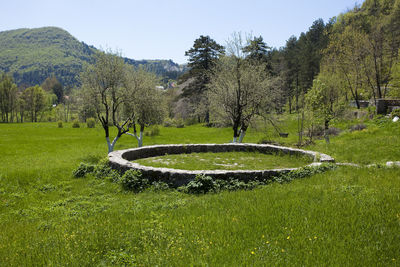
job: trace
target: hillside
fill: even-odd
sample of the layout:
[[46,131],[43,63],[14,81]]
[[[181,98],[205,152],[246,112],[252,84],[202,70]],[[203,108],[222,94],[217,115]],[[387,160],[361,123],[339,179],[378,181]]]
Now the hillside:
[[[43,27],[45,28],[27,29],[20,29],[0,32],[0,71],[12,73],[15,81],[18,85],[29,86],[40,84],[53,73],[63,85],[73,87],[79,85],[79,74],[82,70],[84,63],[89,63],[93,62],[93,56],[97,50],[96,48],[79,41],[65,30],[54,27]],[[183,68],[171,60],[145,60],[137,61],[129,58],[125,58],[126,62],[135,66],[142,65],[149,70],[166,79],[170,78],[175,79],[182,72]]]

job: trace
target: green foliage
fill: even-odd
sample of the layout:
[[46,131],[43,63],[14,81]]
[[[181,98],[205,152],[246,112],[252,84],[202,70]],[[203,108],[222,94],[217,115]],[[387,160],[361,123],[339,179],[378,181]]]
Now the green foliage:
[[29,116],[30,116],[31,122],[37,122],[38,120],[38,114],[44,109],[45,105],[45,97],[46,95],[44,90],[40,87],[36,85],[36,86],[32,87],[28,87],[22,94],[23,102],[25,105],[23,109],[27,111]]
[[62,121],[58,121],[57,124],[58,129],[59,128],[63,128],[63,122]]
[[80,124],[78,120],[74,120],[72,124],[72,128],[80,128]]
[[293,181],[295,179],[299,179],[312,176],[313,175],[325,172],[326,171],[331,170],[336,168],[336,164],[323,164],[319,166],[307,166],[285,173],[278,175],[273,178],[273,181],[280,183],[285,183]]
[[400,118],[400,109],[395,109],[390,113],[392,114],[390,114],[393,119],[395,116],[396,116]]
[[95,120],[94,118],[88,118],[86,122],[87,124],[87,128],[95,128],[95,123],[96,125]]
[[121,183],[122,187],[126,190],[137,192],[141,192],[149,186],[149,182],[148,179],[142,177],[142,175],[140,171],[134,170],[127,170],[121,178]]
[[86,176],[86,174],[93,173],[95,166],[90,164],[82,163],[80,163],[80,165],[72,173],[75,178],[81,178]]
[[184,128],[185,125],[183,119],[180,118],[176,119],[166,118],[164,121],[163,126],[165,127],[169,127]]
[[13,122],[14,115],[13,117],[13,115],[16,110],[18,110],[17,87],[14,83],[12,77],[6,74],[0,72],[0,118],[2,122],[9,122],[9,121]]
[[201,175],[201,174],[196,176],[194,180],[190,181],[187,185],[180,188],[183,192],[194,194],[203,194],[211,192],[216,192],[220,189],[218,184],[212,177],[203,175]]
[[150,128],[146,131],[145,132],[145,136],[149,136],[152,137],[160,135],[160,128],[156,125]]

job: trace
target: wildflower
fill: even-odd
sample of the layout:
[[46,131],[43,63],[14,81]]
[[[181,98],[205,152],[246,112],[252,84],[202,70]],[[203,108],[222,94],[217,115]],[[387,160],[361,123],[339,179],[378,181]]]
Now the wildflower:
[[255,255],[255,252],[253,251],[250,252],[252,253],[250,254]]
[[269,244],[271,242],[267,241],[266,240],[266,244]]
[[285,239],[289,240],[290,238],[290,236],[286,236],[288,237]]
[[283,254],[285,251],[284,249],[281,250]]

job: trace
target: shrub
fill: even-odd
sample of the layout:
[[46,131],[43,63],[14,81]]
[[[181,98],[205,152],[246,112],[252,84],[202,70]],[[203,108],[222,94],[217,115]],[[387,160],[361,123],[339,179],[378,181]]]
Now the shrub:
[[87,127],[90,128],[95,128],[95,119],[93,118],[88,118],[86,124],[87,122]]
[[63,122],[62,121],[59,121],[57,122],[58,128],[63,128]]
[[[316,125],[307,132],[307,136],[311,138],[314,137],[323,137],[324,135],[324,127],[320,125]],[[334,136],[338,135],[341,131],[340,129],[333,127],[329,127],[328,130],[328,135]]]
[[351,132],[355,131],[359,131],[363,130],[367,128],[365,124],[358,124],[350,126],[350,130]]
[[190,181],[186,186],[182,188],[184,192],[196,194],[204,194],[210,192],[216,192],[219,190],[219,186],[217,182],[213,180],[213,178],[209,176],[201,175],[197,175],[194,180]]
[[178,128],[184,128],[184,123],[183,119],[177,119],[175,123],[175,127]]
[[334,164],[323,164],[319,166],[308,166],[300,168],[296,170],[291,171],[287,173],[281,174],[279,174],[272,179],[273,181],[281,183],[289,182],[295,179],[298,179],[307,177],[316,174],[324,172],[328,170],[335,169],[337,166]]
[[85,163],[80,163],[80,164],[77,169],[74,170],[73,173],[72,173],[75,178],[81,178],[85,176],[87,175],[85,174],[92,173],[94,171],[95,167],[94,165],[90,165]]
[[158,126],[156,126],[158,125],[154,126],[148,129],[150,130],[145,132],[145,136],[158,136],[160,134],[160,130]]
[[115,170],[114,170],[110,167],[108,158],[103,158],[105,159],[100,160],[98,164],[96,165],[95,165],[93,173],[94,173],[95,178],[100,179],[106,179],[112,182],[116,183],[120,182],[121,177],[119,172]]
[[400,109],[394,109],[393,111],[392,109],[391,116],[393,118],[396,116],[400,118]]
[[80,128],[80,126],[79,121],[75,120],[74,120],[72,124],[72,128]]
[[173,127],[175,123],[173,119],[169,118],[166,118],[164,121],[163,126],[166,127]]
[[98,164],[95,166],[94,171],[94,176],[99,179],[103,179],[109,176],[112,170],[109,164],[108,158],[103,158],[105,159],[100,160]]
[[141,172],[136,170],[127,170],[121,179],[121,184],[124,189],[136,192],[138,192],[142,191],[149,186],[149,182],[147,179],[143,178]]
[[256,181],[252,181],[248,182],[240,181],[237,179],[231,179],[227,181],[223,180],[216,180],[217,184],[219,185],[219,189],[222,190],[227,190],[231,191],[240,190],[249,190],[254,188],[261,184],[260,182]]
[[156,181],[151,184],[151,189],[154,191],[159,191],[168,190],[170,188],[168,184],[163,182],[157,181]]

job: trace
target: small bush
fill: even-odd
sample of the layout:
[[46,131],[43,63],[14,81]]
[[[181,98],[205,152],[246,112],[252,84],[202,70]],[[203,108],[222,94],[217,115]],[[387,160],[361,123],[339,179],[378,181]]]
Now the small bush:
[[195,194],[204,194],[210,192],[216,192],[219,190],[219,186],[217,182],[213,180],[213,178],[209,176],[201,175],[197,175],[194,180],[190,181],[184,188],[182,188],[184,192]]
[[184,128],[185,124],[184,126],[184,122],[183,119],[177,119],[175,123],[175,127],[178,128]]
[[59,121],[57,122],[58,128],[63,128],[63,122],[62,121]]
[[[320,125],[316,125],[307,132],[307,136],[311,138],[314,137],[323,137],[324,135],[324,127]],[[328,135],[332,136],[336,136],[342,131],[339,129],[334,127],[330,127],[329,129],[328,127]]]
[[79,121],[75,120],[74,120],[72,124],[72,128],[80,128],[80,126]]
[[145,136],[158,136],[160,134],[160,130],[158,126],[156,126],[158,125],[154,126],[148,129],[150,130],[145,132]]
[[168,190],[170,188],[168,184],[163,182],[157,181],[156,181],[151,184],[151,189],[154,191],[159,191]]
[[400,109],[396,109],[392,110],[391,114],[391,118],[394,118],[396,116],[400,118]]
[[249,190],[254,188],[261,184],[260,182],[256,181],[252,181],[248,182],[240,181],[237,179],[232,179],[227,181],[223,180],[216,180],[217,184],[218,183],[220,191],[221,190],[227,190],[231,191],[240,190]]
[[98,179],[103,179],[109,176],[110,175],[112,170],[109,164],[108,158],[103,158],[105,159],[100,160],[98,164],[95,166],[94,171],[94,176]]
[[358,124],[350,126],[350,130],[351,132],[356,131],[360,131],[365,129],[368,127],[364,124]]
[[110,167],[108,158],[103,158],[105,159],[100,160],[98,164],[94,166],[94,170],[93,171],[95,178],[100,179],[106,179],[112,182],[116,183],[120,182],[121,177],[119,172],[115,170],[114,170]]
[[164,120],[163,126],[166,127],[173,127],[175,123],[173,119],[169,118],[168,118]]
[[72,173],[75,178],[81,178],[86,176],[86,174],[91,173],[94,171],[95,167],[94,165],[90,165],[85,163],[80,163],[80,164],[77,169],[74,170],[73,173]]
[[141,172],[136,170],[127,170],[121,179],[121,184],[124,189],[132,191],[137,192],[143,191],[145,189],[149,186],[149,182],[147,179],[143,178]]
[[95,128],[95,119],[93,118],[88,118],[86,124],[87,122],[87,127],[90,128]]

